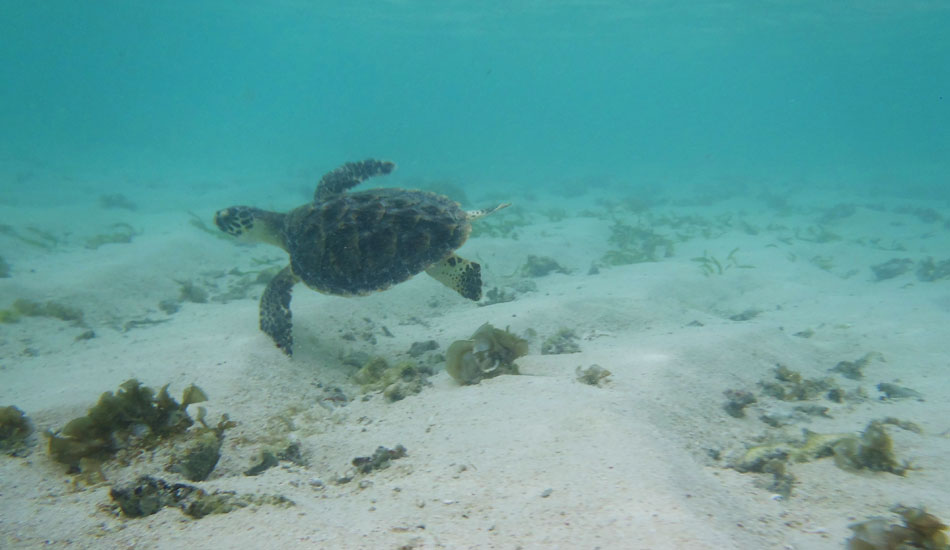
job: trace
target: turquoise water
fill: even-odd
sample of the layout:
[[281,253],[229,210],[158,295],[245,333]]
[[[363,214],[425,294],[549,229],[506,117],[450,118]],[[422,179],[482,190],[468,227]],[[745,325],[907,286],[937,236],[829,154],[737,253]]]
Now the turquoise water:
[[[0,7],[0,160],[10,164],[32,163],[80,171],[119,167],[135,177],[177,180],[226,174],[273,174],[316,175],[346,160],[371,156],[398,160],[402,177],[446,177],[468,184],[548,187],[553,183],[577,180],[717,185],[756,182],[800,189],[831,184],[901,193],[940,193],[944,198],[950,146],[949,8],[942,2],[555,2],[140,2],[10,2]],[[3,189],[18,193],[6,176]]]
[[[333,2],[37,1],[0,0],[0,406],[17,405],[37,428],[15,453],[0,447],[0,547],[195,547],[214,539],[219,547],[434,548],[842,548],[854,521],[887,515],[896,503],[927,508],[946,523],[950,445],[946,331],[950,305],[950,4],[945,1],[447,1]],[[476,304],[424,274],[359,299],[320,294],[297,285],[292,299],[294,356],[287,359],[259,329],[259,299],[289,259],[279,247],[242,244],[216,230],[211,218],[217,210],[240,204],[284,211],[310,201],[321,175],[349,160],[395,160],[397,171],[363,184],[433,189],[476,209],[511,202],[512,206],[476,222],[459,255],[481,265],[483,298]],[[298,504],[293,510],[262,504],[218,520],[183,521],[175,509],[127,522],[110,503],[109,488],[135,472],[176,480],[158,451],[102,463],[105,484],[94,482],[98,464],[55,463],[42,433],[55,433],[130,378],[177,395],[193,382],[209,394],[207,419],[234,419],[207,489],[280,493]],[[486,322],[523,338],[520,374],[463,386],[442,370]],[[900,466],[849,465],[856,434],[887,431]],[[352,484],[345,478],[355,459],[398,444],[409,449],[398,465]],[[381,389],[362,379],[376,358],[411,367]],[[258,479],[245,474],[270,446],[283,452],[279,467]],[[577,376],[596,366],[613,374],[588,389]],[[805,453],[807,433],[830,438]],[[386,392],[395,386],[406,398],[389,403]]]

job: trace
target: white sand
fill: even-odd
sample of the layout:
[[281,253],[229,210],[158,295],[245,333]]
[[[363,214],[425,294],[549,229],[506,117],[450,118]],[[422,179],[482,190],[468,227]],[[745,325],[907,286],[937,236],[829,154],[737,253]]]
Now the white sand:
[[[950,230],[905,214],[860,207],[853,216],[827,225],[844,239],[824,244],[797,239],[822,211],[802,204],[783,217],[756,200],[703,207],[658,206],[652,213],[696,214],[708,219],[730,212],[734,223],[677,245],[672,259],[608,268],[588,276],[588,267],[608,250],[610,216],[580,217],[569,205],[568,218],[554,223],[535,213],[516,239],[475,237],[459,253],[483,263],[487,287],[513,284],[528,253],[553,256],[573,273],[534,278],[537,288],[510,302],[479,308],[424,276],[370,297],[351,299],[319,295],[298,286],[294,300],[296,355],[287,360],[257,328],[257,284],[244,298],[222,303],[186,303],[172,316],[159,310],[158,302],[178,296],[180,279],[223,288],[237,278],[220,275],[234,267],[257,270],[252,259],[281,259],[282,252],[268,247],[240,247],[196,230],[180,210],[138,215],[120,210],[98,210],[96,223],[76,231],[50,253],[0,234],[14,276],[0,280],[0,308],[21,297],[81,306],[96,338],[75,342],[82,329],[58,320],[35,318],[0,326],[0,406],[17,405],[42,429],[56,430],[131,377],[155,388],[169,382],[175,397],[192,381],[209,393],[209,419],[226,412],[239,426],[226,432],[222,459],[203,489],[284,495],[296,504],[290,508],[262,505],[192,521],[172,507],[144,519],[122,519],[110,506],[109,483],[77,489],[63,467],[47,457],[42,436],[27,458],[0,456],[0,547],[107,548],[710,548],[840,548],[850,532],[846,526],[900,504],[926,507],[944,520],[950,519],[950,405],[946,329],[950,311],[950,281],[921,282],[911,273],[876,283],[868,266],[896,258],[950,257]],[[844,388],[864,387],[870,398],[838,405],[820,398],[815,403],[830,407],[830,418],[800,415],[785,431],[860,432],[870,420],[892,416],[920,424],[922,436],[890,426],[898,456],[917,468],[904,475],[843,471],[828,458],[789,467],[798,482],[786,500],[765,490],[770,475],[740,473],[727,467],[757,435],[779,432],[757,419],[764,412],[789,411],[795,405],[760,396],[743,420],[730,417],[722,409],[727,388],[759,392],[756,382],[770,379],[778,362],[811,377],[828,376],[830,367],[873,351],[885,357],[870,363],[861,382],[835,377]],[[520,334],[532,328],[531,354],[519,360],[523,376],[504,376],[461,388],[441,369],[421,393],[392,404],[376,393],[363,400],[339,357],[354,350],[403,360],[412,342],[435,339],[443,352],[450,342],[466,337],[486,321]],[[56,212],[3,206],[5,222],[21,230],[30,224],[67,231],[82,207],[63,206]],[[267,442],[299,440],[307,467],[284,462],[254,478],[241,475]],[[334,484],[356,458],[401,443],[409,456],[347,484]],[[83,239],[120,220],[144,230],[132,243],[85,249]],[[566,326],[580,335],[581,354],[540,355],[540,340]],[[693,258],[707,252],[722,261],[736,246],[738,261],[755,267],[705,276]],[[897,381],[924,394],[925,400],[878,401],[876,383]],[[575,367],[597,364],[614,373],[603,388],[576,382]],[[352,400],[346,406],[330,407],[320,386],[340,386]],[[103,469],[115,483],[142,471],[143,463]],[[168,322],[121,330],[133,318]],[[818,255],[834,259],[828,272],[808,260]],[[746,322],[728,319],[750,308],[762,312]],[[378,343],[342,337],[369,331]],[[876,250],[869,239],[885,247],[900,243],[907,251]],[[740,218],[760,229],[755,236],[741,230]],[[174,482],[175,475],[158,469],[149,473]],[[215,206],[195,211],[207,218]],[[618,212],[631,225],[636,216]],[[672,237],[669,225],[656,231]],[[811,329],[810,339],[793,335]]]

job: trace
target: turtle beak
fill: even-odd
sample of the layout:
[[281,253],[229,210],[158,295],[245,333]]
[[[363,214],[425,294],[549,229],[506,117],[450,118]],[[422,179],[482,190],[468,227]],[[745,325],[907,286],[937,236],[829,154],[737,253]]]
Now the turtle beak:
[[228,214],[228,209],[224,209],[218,211],[214,214],[213,221],[216,226],[223,231],[224,227],[222,226],[223,220]]

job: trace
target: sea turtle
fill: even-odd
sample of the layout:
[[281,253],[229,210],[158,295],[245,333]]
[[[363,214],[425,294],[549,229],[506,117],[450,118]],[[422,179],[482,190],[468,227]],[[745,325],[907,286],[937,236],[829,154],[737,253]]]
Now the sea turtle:
[[471,230],[470,221],[509,206],[506,202],[485,210],[463,211],[459,204],[442,195],[426,191],[384,188],[348,193],[349,189],[374,176],[391,173],[395,163],[370,159],[346,164],[322,176],[312,201],[285,214],[246,206],[236,206],[217,211],[214,223],[225,233],[246,240],[276,245],[289,253],[290,261],[267,285],[260,302],[260,327],[288,356],[293,353],[292,320],[290,305],[292,288],[298,281],[321,293],[343,296],[366,295],[404,281],[423,271],[466,298],[478,301],[482,293],[480,264],[456,256],[453,252],[465,242]]

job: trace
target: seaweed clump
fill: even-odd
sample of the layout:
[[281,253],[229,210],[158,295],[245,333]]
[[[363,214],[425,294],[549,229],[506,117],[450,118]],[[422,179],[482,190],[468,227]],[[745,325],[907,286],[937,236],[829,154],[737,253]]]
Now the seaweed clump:
[[903,525],[894,524],[884,518],[878,517],[850,525],[853,535],[848,541],[848,550],[908,550],[916,548],[931,550],[950,550],[950,543],[945,532],[947,526],[940,519],[921,508],[915,508],[898,505],[890,510],[902,517]]
[[410,361],[404,361],[392,366],[382,357],[369,358],[352,377],[353,381],[361,385],[363,392],[382,391],[385,398],[391,402],[399,401],[410,395],[420,393],[425,386],[430,385],[427,378],[433,373],[429,368],[421,367]]
[[912,269],[914,263],[908,258],[895,258],[886,262],[870,266],[877,282],[897,277]]
[[814,399],[822,394],[838,388],[832,379],[805,379],[799,372],[794,371],[783,365],[778,365],[775,370],[775,377],[778,382],[761,381],[759,384],[765,394],[783,401],[800,401]]
[[281,449],[275,447],[262,449],[255,461],[248,469],[243,472],[245,476],[256,476],[277,465],[282,461],[288,462],[302,466],[306,466],[306,461],[302,455],[300,441],[292,441]]
[[210,431],[206,431],[195,438],[189,445],[181,457],[177,459],[168,467],[168,471],[177,472],[190,481],[201,481],[207,479],[219,460],[222,440],[221,434]]
[[790,470],[790,464],[809,462],[816,459],[833,455],[832,446],[847,435],[839,434],[822,434],[803,430],[803,439],[785,438],[773,439],[751,447],[737,460],[730,464],[730,467],[742,473],[756,473],[771,474],[772,478],[764,487],[768,490],[786,497],[791,495],[796,479]]
[[839,441],[850,436],[846,434],[824,434],[803,430],[801,438],[789,437],[784,435],[764,441],[760,444],[749,447],[741,457],[729,466],[742,473],[753,472],[763,473],[768,462],[777,459],[784,462],[803,463],[833,455],[833,446]]
[[208,400],[207,396],[198,387],[191,385],[184,390],[181,404],[168,395],[166,384],[156,395],[153,389],[142,385],[134,378],[122,384],[115,393],[107,392],[102,394],[97,404],[88,410],[87,415],[73,419],[58,433],[48,433],[49,443],[48,448],[50,456],[58,462],[68,465],[71,473],[78,473],[80,469],[80,460],[84,458],[102,459],[112,455],[121,449],[134,446],[149,446],[170,435],[185,432],[194,422],[186,411],[188,405]]
[[738,247],[731,250],[727,256],[725,262],[721,262],[714,256],[708,254],[708,251],[704,251],[703,256],[691,258],[691,261],[697,262],[704,276],[708,277],[714,274],[723,275],[729,270],[733,268],[750,269],[756,267],[748,264],[740,264],[735,255],[739,251]]
[[863,378],[863,369],[875,358],[883,359],[882,354],[875,352],[869,352],[860,358],[854,361],[841,361],[834,367],[830,370],[840,373],[843,377],[855,380],[859,380]]
[[527,277],[542,277],[553,273],[570,274],[569,270],[562,266],[555,259],[545,256],[528,255],[526,262],[521,268],[521,275]]
[[594,364],[584,369],[579,366],[575,368],[576,381],[589,385],[601,387],[608,382],[608,378],[613,374],[610,371],[596,364]]
[[484,323],[469,339],[455,341],[448,348],[446,354],[446,372],[459,383],[465,385],[478,383],[482,380],[504,374],[520,374],[514,360],[528,353],[528,342],[508,331],[495,328],[490,323]]
[[137,210],[137,205],[121,193],[116,193],[112,194],[100,195],[99,202],[100,207],[107,209],[124,209],[132,211]]
[[0,310],[0,322],[7,323],[17,322],[22,317],[43,317],[52,318],[74,323],[79,326],[83,326],[83,310],[50,300],[44,303],[21,298],[14,301],[10,309]]
[[607,241],[617,247],[605,253],[601,260],[604,264],[616,266],[647,262],[656,262],[662,257],[668,258],[673,256],[673,242],[649,229],[632,226],[616,220],[610,228],[611,234]]
[[825,210],[823,214],[816,220],[821,224],[826,224],[835,222],[852,216],[856,211],[856,205],[840,203]]
[[439,344],[434,340],[428,340],[426,341],[413,342],[408,350],[408,354],[412,357],[417,358],[430,351],[438,350]]
[[876,386],[879,391],[885,395],[881,399],[898,399],[913,398],[923,402],[923,398],[922,394],[910,388],[891,383],[882,382]]
[[728,401],[723,406],[724,410],[731,416],[737,418],[744,418],[746,415],[744,408],[757,402],[756,397],[750,392],[743,390],[730,389],[723,392]]
[[762,312],[761,310],[753,308],[749,308],[742,311],[742,312],[729,316],[729,319],[733,321],[740,322],[751,320],[759,316]]
[[224,436],[224,431],[237,425],[224,414],[216,427],[207,426],[204,422],[204,408],[199,408],[198,420],[203,426],[190,439],[181,452],[175,454],[170,464],[166,467],[167,471],[178,473],[190,481],[201,481],[207,479],[217,464],[220,457],[220,451]]
[[366,457],[357,457],[352,460],[352,465],[356,468],[359,473],[366,474],[375,470],[386,469],[391,465],[391,461],[407,456],[407,450],[403,445],[399,444],[393,449],[389,449],[383,446],[378,447],[372,456]]
[[126,517],[135,518],[148,516],[156,513],[166,506],[179,508],[183,513],[195,519],[199,519],[211,514],[227,513],[239,508],[255,505],[269,504],[273,505],[292,506],[294,502],[280,495],[239,495],[229,491],[209,493],[195,486],[179,483],[171,484],[161,479],[148,476],[143,476],[128,485],[115,487],[110,490],[110,497]]
[[498,287],[493,287],[486,292],[485,300],[477,304],[480,307],[509,302],[516,300],[516,295],[512,292],[505,291],[505,290]]
[[790,494],[794,479],[789,469],[792,464],[809,462],[826,457],[833,457],[836,466],[851,472],[866,470],[891,473],[902,476],[912,467],[905,463],[899,463],[893,451],[893,441],[884,429],[884,425],[892,425],[919,434],[921,429],[916,424],[890,417],[883,420],[870,422],[862,434],[858,435],[835,433],[818,433],[807,430],[802,430],[802,436],[797,438],[786,434],[776,434],[754,445],[748,447],[744,453],[730,463],[730,467],[742,473],[763,473],[772,474],[773,480],[766,488],[786,496]]
[[562,328],[543,342],[541,346],[541,354],[546,355],[577,353],[581,351],[580,347],[577,342],[577,335],[573,330],[566,328]]
[[922,223],[936,223],[943,220],[943,216],[936,210],[932,208],[905,206],[901,206],[894,209],[894,212],[904,214],[916,216]]
[[848,471],[868,470],[887,472],[903,476],[909,468],[907,464],[899,464],[893,449],[893,441],[884,428],[884,422],[875,420],[870,422],[860,437],[852,436],[840,439],[833,445],[834,461],[838,467]]
[[178,302],[205,303],[209,302],[209,295],[207,290],[190,280],[185,280],[183,281],[176,281],[180,287]]
[[930,256],[928,258],[919,262],[916,274],[919,280],[926,282],[932,282],[944,279],[950,279],[950,259],[935,262]]
[[6,453],[15,456],[19,455],[26,447],[27,438],[32,434],[34,430],[30,421],[25,415],[23,411],[14,406],[9,406],[5,407],[0,407],[0,452]]
[[28,245],[48,250],[52,250],[62,244],[62,240],[49,232],[38,229],[34,227],[27,227],[26,230],[34,236],[28,236],[21,233],[11,226],[4,224],[0,224],[0,233],[22,242]]
[[124,244],[131,243],[134,238],[142,233],[129,224],[122,222],[111,224],[112,233],[105,233],[95,235],[86,239],[85,244],[85,248],[94,250],[106,244]]
[[481,237],[485,236],[489,237],[506,238],[514,240],[518,240],[520,236],[519,230],[523,227],[529,225],[531,221],[520,207],[516,206],[507,209],[499,215],[493,216],[488,220],[482,221],[472,227],[471,237]]

